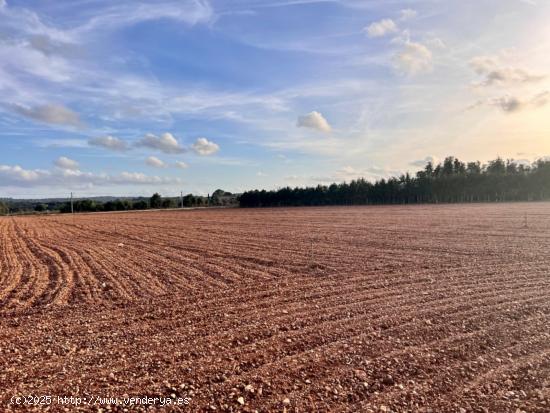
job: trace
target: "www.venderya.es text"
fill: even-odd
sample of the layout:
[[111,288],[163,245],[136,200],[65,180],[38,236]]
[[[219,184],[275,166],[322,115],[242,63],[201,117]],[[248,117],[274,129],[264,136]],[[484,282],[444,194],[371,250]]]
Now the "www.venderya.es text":
[[54,404],[70,406],[83,406],[83,405],[98,406],[183,406],[189,404],[189,399],[181,397],[152,397],[146,396],[108,397],[96,396],[62,396],[44,395],[40,396],[34,395],[11,396],[10,404],[24,406],[46,406]]

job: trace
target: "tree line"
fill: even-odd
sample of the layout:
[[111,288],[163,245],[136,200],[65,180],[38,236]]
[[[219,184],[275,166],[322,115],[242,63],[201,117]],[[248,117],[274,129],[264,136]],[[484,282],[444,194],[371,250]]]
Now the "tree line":
[[465,163],[454,157],[450,156],[436,166],[431,162],[413,175],[407,173],[400,176],[370,182],[362,178],[343,183],[310,187],[283,188],[269,191],[259,190],[246,191],[240,197],[240,207],[300,206],[342,205],[395,204],[430,203],[479,202],[534,201],[550,199],[550,160],[540,159],[529,165],[499,158],[482,165],[479,161]]
[[[73,201],[73,208],[74,212],[126,211],[131,210],[162,209],[185,207],[229,206],[231,202],[235,203],[236,199],[231,193],[218,189],[210,196],[201,196],[190,194],[180,197],[163,197],[158,193],[154,193],[150,198],[124,199],[120,199],[104,202],[100,202],[88,199],[77,200]],[[65,202],[60,209],[60,213],[67,213],[71,212],[71,202]]]
[[6,199],[0,200],[0,215],[13,214],[43,213],[52,212],[71,213],[71,211],[78,212],[98,212],[140,210],[186,207],[231,206],[238,205],[237,195],[218,189],[210,195],[204,196],[189,194],[182,197],[162,197],[158,192],[149,197],[123,198],[105,200],[97,199],[77,199],[73,200],[71,209],[71,202],[62,200],[44,200]]

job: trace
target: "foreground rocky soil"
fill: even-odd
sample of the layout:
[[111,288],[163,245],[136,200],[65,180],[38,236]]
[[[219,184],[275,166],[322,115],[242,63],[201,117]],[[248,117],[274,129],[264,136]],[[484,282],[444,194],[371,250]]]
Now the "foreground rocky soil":
[[[525,204],[467,205],[178,211],[0,218],[0,411],[80,411],[439,412],[550,412],[550,203]],[[114,398],[143,397],[187,401],[182,405],[127,405],[100,402]],[[40,405],[14,403],[14,397],[51,395],[53,399]],[[58,396],[81,397],[81,405],[59,403]]]

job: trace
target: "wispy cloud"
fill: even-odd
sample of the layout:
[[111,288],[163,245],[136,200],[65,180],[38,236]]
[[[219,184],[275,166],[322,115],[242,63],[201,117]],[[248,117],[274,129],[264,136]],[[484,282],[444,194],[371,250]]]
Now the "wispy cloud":
[[193,25],[201,23],[208,23],[214,16],[213,10],[208,1],[204,0],[182,0],[178,1],[163,1],[152,3],[140,1],[120,1],[115,3],[111,3],[99,13],[72,30],[81,36],[88,32],[92,32],[108,30],[115,30],[125,26],[132,25],[152,20],[167,19],[178,21],[189,25]]
[[467,110],[471,110],[483,106],[495,107],[506,113],[514,113],[528,109],[538,109],[543,107],[550,102],[550,91],[543,91],[530,97],[519,97],[515,95],[507,94],[497,97],[493,97],[478,101],[468,107]]
[[410,20],[416,17],[418,13],[417,12],[417,11],[413,9],[408,8],[406,9],[402,9],[400,12],[400,19],[401,21],[405,21]]
[[21,115],[34,120],[46,123],[61,125],[79,127],[83,125],[78,114],[75,112],[61,105],[55,104],[49,104],[32,107],[27,107],[16,104],[12,105],[12,107],[15,112]]
[[477,74],[484,76],[484,79],[475,85],[482,86],[505,85],[513,84],[532,83],[539,82],[545,79],[547,75],[532,73],[529,71],[521,68],[506,66],[502,65],[498,57],[488,56],[478,56],[470,60],[470,65]]

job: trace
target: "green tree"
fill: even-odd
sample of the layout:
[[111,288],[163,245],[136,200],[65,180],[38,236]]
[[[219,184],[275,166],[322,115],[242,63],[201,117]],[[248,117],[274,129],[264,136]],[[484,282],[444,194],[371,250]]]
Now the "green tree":
[[175,202],[173,199],[169,198],[163,198],[161,204],[162,208],[174,208],[175,206]]
[[0,201],[0,213],[1,215],[5,215],[9,212],[9,208],[7,204],[4,202]]
[[151,197],[149,203],[151,208],[160,208],[162,205],[162,198],[160,194],[158,193],[154,193]]
[[137,200],[139,201],[135,201],[132,205],[132,208],[136,210],[143,210],[148,208],[148,204],[147,201],[143,200]]

